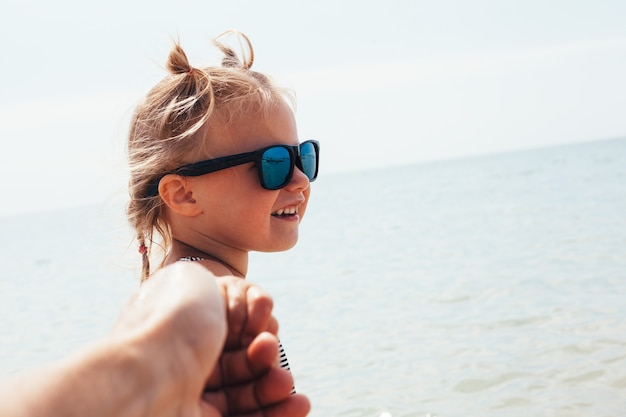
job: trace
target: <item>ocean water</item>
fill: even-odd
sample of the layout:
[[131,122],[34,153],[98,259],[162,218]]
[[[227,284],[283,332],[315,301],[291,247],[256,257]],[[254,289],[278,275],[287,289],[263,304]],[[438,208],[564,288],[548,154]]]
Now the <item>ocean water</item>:
[[[275,299],[275,310],[298,390],[309,395],[313,403],[312,416],[386,417],[519,416],[623,416],[626,411],[626,140],[620,139],[365,171],[321,176],[313,186],[313,194],[296,249],[280,254],[252,254],[249,279],[268,289]],[[107,205],[0,219],[4,242],[0,258],[4,268],[0,281],[0,377],[64,355],[107,333],[127,295],[137,286],[138,258],[119,205]]]

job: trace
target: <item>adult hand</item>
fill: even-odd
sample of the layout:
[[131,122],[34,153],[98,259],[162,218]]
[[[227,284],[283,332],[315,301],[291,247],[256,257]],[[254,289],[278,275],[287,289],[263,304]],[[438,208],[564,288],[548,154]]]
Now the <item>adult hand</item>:
[[198,263],[180,262],[162,269],[143,284],[137,296],[122,315],[121,325],[115,330],[120,334],[144,324],[149,330],[142,333],[150,336],[145,339],[145,351],[158,353],[159,357],[152,360],[164,361],[162,371],[169,371],[170,375],[154,376],[172,383],[163,384],[164,389],[156,409],[171,408],[180,402],[180,410],[194,410],[191,414],[204,417],[248,415],[253,416],[306,416],[310,407],[308,400],[304,395],[291,395],[293,380],[290,373],[278,366],[277,322],[271,314],[273,303],[268,294],[250,282],[235,277],[215,278]]
[[277,366],[277,323],[271,316],[271,299],[259,288],[242,280],[217,280],[203,267],[194,263],[176,263],[162,269],[142,285],[138,292],[127,305],[112,333],[108,338],[55,364],[30,371],[3,382],[0,387],[0,417],[56,416],[73,417],[141,417],[213,417],[226,416],[269,417],[303,417],[309,412],[309,403],[306,397],[299,395],[290,396],[291,375]]
[[278,365],[278,323],[271,314],[273,303],[269,295],[258,287],[240,278],[227,277],[217,279],[226,303],[228,330],[223,352],[219,362],[206,383],[203,400],[215,408],[223,415],[248,415],[255,412],[265,416],[305,416],[310,408],[307,397],[299,394],[291,395],[294,382],[291,373]]

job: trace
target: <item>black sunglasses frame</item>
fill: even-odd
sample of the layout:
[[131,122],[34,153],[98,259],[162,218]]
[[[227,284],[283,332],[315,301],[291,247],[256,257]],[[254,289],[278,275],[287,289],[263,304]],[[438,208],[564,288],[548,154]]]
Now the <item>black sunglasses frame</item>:
[[[312,144],[315,150],[316,158],[316,163],[314,175],[308,181],[313,182],[317,178],[319,167],[319,142],[315,140],[308,140],[298,145],[272,145],[255,151],[216,158],[197,162],[185,165],[171,171],[162,174],[151,183],[146,193],[149,198],[158,194],[158,186],[161,179],[165,176],[171,174],[192,177],[200,176],[247,163],[255,162],[260,183],[263,188],[269,190],[277,190],[286,186],[291,180],[296,165],[304,173],[301,157],[301,149],[303,145]],[[262,158],[264,153],[268,150],[274,148],[284,148],[289,152],[290,158],[290,170],[284,182],[275,187],[268,187],[265,183],[263,176]]]

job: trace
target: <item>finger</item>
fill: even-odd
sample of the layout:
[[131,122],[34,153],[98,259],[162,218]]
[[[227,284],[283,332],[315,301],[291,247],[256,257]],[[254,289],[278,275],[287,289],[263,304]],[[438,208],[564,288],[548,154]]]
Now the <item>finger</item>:
[[217,391],[204,391],[202,398],[204,402],[212,404],[224,415],[233,415],[250,413],[270,407],[282,401],[286,401],[290,398],[293,385],[293,379],[289,371],[279,368],[269,368],[266,374],[254,381],[240,385],[226,387]]
[[277,335],[278,334],[279,326],[277,319],[273,316],[271,316],[267,326],[265,330],[266,331],[275,335]]
[[[309,412],[311,407],[310,402],[307,397],[301,394],[295,394],[284,401],[261,410],[258,410],[250,413],[234,415],[232,417],[283,417],[287,416],[292,417],[305,417]],[[202,417],[219,417],[225,414],[223,414],[211,405],[201,401]]]
[[307,397],[301,394],[294,394],[286,400],[261,410],[250,413],[237,415],[234,417],[283,417],[287,416],[292,417],[305,417],[309,412],[311,407],[310,402]]
[[296,417],[305,417],[309,412],[311,407],[309,399],[305,396],[301,394],[294,394],[285,401],[275,405],[264,411],[263,416],[266,417],[281,417],[285,416]]
[[222,386],[227,386],[241,384],[250,381],[264,373],[277,362],[278,354],[278,339],[273,335],[267,332],[263,332],[255,338],[249,347],[225,352],[220,356],[219,365],[215,369],[206,383],[206,389],[216,389]]
[[276,319],[272,317],[271,313],[273,308],[273,301],[270,295],[259,287],[255,285],[251,285],[247,291],[247,321],[243,330],[241,342],[243,346],[246,346],[260,333],[267,330],[271,322],[272,326],[277,325]]
[[293,394],[294,380],[292,374],[288,371],[282,368],[271,368],[259,381],[255,386],[255,397],[257,404],[266,407],[284,400]]
[[225,350],[235,349],[241,346],[241,342],[242,334],[247,322],[248,317],[247,292],[248,283],[240,278],[226,277],[217,279],[222,289],[224,299],[226,307],[228,330],[225,346]]
[[263,332],[251,343],[247,350],[248,366],[251,376],[258,376],[262,374],[277,363],[277,359],[279,354],[279,342],[277,337],[267,332]]

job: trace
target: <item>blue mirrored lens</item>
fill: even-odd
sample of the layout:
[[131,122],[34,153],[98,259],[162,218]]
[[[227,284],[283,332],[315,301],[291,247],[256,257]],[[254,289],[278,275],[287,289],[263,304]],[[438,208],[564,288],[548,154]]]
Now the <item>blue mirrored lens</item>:
[[275,189],[282,187],[286,182],[291,170],[291,159],[289,151],[283,147],[273,147],[264,152],[261,160],[263,180],[266,188]]
[[307,176],[310,180],[314,179],[316,175],[317,159],[317,153],[315,147],[312,142],[308,142],[301,145],[300,155],[303,171]]

